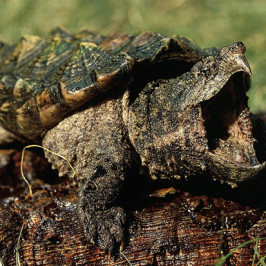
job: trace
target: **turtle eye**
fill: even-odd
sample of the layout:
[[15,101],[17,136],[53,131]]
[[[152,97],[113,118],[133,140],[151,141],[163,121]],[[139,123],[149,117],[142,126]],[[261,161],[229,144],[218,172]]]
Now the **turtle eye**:
[[204,64],[201,70],[203,74],[204,72],[205,76],[208,76],[210,71],[209,65]]

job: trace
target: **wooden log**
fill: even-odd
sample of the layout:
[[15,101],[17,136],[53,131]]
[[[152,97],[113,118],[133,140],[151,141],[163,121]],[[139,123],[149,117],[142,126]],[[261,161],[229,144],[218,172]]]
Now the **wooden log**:
[[[0,257],[4,265],[16,265],[16,254],[18,253],[21,265],[126,265],[130,263],[134,265],[214,265],[221,257],[247,241],[258,239],[257,249],[262,257],[266,255],[266,228],[266,196],[265,191],[266,183],[265,174],[248,183],[233,189],[229,186],[213,180],[207,177],[197,176],[171,184],[163,181],[152,183],[142,180],[136,180],[125,189],[124,204],[128,214],[125,243],[124,255],[118,252],[110,257],[106,253],[87,241],[76,213],[76,194],[77,188],[66,178],[58,178],[56,171],[51,170],[45,159],[41,155],[26,150],[23,168],[26,176],[32,184],[34,193],[32,199],[27,196],[28,190],[26,183],[20,177],[20,163],[21,151],[12,150],[0,150]],[[255,241],[236,250],[226,261],[224,265],[251,265],[254,255]],[[21,229],[22,229],[18,252],[17,246]]]

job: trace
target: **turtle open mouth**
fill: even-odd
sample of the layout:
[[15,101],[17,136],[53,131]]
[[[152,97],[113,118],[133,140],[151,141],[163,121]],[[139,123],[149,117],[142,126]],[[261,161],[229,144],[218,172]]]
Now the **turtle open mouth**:
[[[209,100],[202,103],[202,111],[208,144],[208,155],[213,166],[217,163],[227,169],[226,173],[229,180],[231,174],[228,168],[248,169],[257,168],[260,164],[257,159],[253,145],[255,141],[252,132],[252,124],[249,109],[247,103],[246,88],[248,87],[249,77],[245,72],[238,72],[233,75],[230,78],[218,94]],[[237,172],[242,172],[238,170]]]

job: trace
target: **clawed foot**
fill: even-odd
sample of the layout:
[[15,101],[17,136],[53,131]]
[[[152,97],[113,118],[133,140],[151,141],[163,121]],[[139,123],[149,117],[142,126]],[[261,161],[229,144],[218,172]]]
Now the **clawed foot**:
[[89,241],[96,244],[98,247],[111,253],[119,246],[123,243],[124,231],[124,227],[126,219],[126,215],[124,209],[116,205],[119,192],[120,184],[121,180],[110,176],[102,176],[104,177],[99,177],[93,181],[89,180],[83,184],[80,188],[78,195],[79,200],[78,205],[78,212],[84,227],[85,234]]
[[123,237],[124,228],[123,228],[126,218],[125,212],[122,208],[118,207],[113,207],[107,210],[98,211],[94,213],[86,213],[83,220],[86,237],[90,240],[98,245],[101,249],[112,251],[117,244],[119,245],[122,243]]
[[102,249],[108,251],[110,254],[117,247],[123,245],[124,229],[124,225],[126,220],[126,216],[125,212],[122,208],[118,207],[112,207],[109,209],[97,210],[93,211],[88,207],[80,205],[79,208],[79,213],[84,227],[84,231],[86,236],[90,242],[94,243]]

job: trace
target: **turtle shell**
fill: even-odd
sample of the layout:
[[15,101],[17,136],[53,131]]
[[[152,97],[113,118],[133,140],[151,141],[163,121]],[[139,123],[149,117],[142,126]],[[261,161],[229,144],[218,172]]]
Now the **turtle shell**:
[[0,122],[3,127],[16,134],[30,140],[35,140],[39,138],[48,130],[61,120],[70,112],[90,101],[97,96],[111,89],[124,89],[131,76],[135,79],[146,77],[153,79],[172,72],[178,73],[178,69],[184,73],[184,68],[189,68],[201,59],[214,53],[216,49],[203,50],[190,40],[181,36],[169,38],[157,33],[145,32],[135,36],[119,33],[113,34],[106,37],[83,30],[75,35],[61,28],[57,28],[50,33],[46,40],[36,36],[25,36],[15,45],[0,43]]

